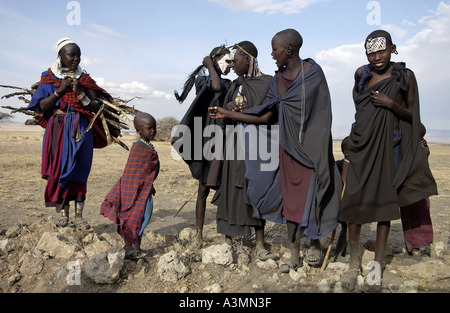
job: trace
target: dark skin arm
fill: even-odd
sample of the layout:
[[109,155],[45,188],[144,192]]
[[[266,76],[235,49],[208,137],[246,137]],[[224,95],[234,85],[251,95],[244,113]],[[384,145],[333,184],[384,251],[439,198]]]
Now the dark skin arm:
[[209,109],[211,118],[216,119],[220,119],[227,118],[236,120],[244,123],[251,124],[267,124],[273,114],[273,111],[269,111],[259,116],[233,111],[230,111],[220,107],[210,107]]
[[[53,94],[46,98],[41,100],[39,104],[42,110],[42,111],[47,112],[51,111],[56,103],[59,99],[59,97],[53,93]],[[56,92],[59,96],[63,96],[67,91],[72,89],[71,80],[70,78],[67,78],[63,80],[62,79],[60,87],[56,90]]]
[[[45,112],[51,111],[54,107],[59,98],[63,96],[67,91],[73,90],[77,95],[77,96],[81,93],[81,89],[79,85],[79,80],[73,80],[70,78],[62,79],[60,87],[55,91],[60,97],[59,97],[54,93],[48,97],[40,101],[39,105],[41,109]],[[91,99],[90,104],[86,108],[93,112],[98,112],[99,108],[98,98],[94,90],[86,89],[85,92],[88,98]]]
[[212,91],[217,92],[221,90],[220,76],[218,74],[216,70],[214,62],[212,58],[208,56],[206,56],[203,60],[203,65],[208,69],[209,75],[211,79],[211,87]]
[[408,107],[402,107],[403,98],[402,94],[399,92],[395,101],[389,98],[388,96],[381,93],[377,93],[376,91],[371,91],[371,98],[374,105],[384,107],[388,109],[401,119],[410,122],[412,121],[412,111],[414,100],[415,94],[416,82],[415,77],[408,71],[409,86],[405,101]]

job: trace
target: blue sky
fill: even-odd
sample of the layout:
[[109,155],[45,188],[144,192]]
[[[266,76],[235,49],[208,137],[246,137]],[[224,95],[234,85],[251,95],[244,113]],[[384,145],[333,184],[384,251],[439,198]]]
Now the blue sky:
[[[314,58],[324,69],[332,95],[334,136],[339,137],[349,131],[354,119],[354,109],[351,93],[355,69],[367,62],[363,48],[364,39],[373,30],[380,28],[389,30],[400,54],[393,57],[393,61],[404,61],[416,74],[420,89],[422,122],[430,129],[450,129],[449,117],[450,75],[447,62],[450,49],[450,1],[420,0],[401,1],[331,0],[182,0],[148,1],[81,0],[77,1],[47,0],[34,1],[28,0],[7,1],[0,0],[0,34],[2,41],[0,52],[0,84],[28,87],[39,80],[41,72],[47,69],[56,58],[55,44],[58,39],[69,35],[82,49],[82,65],[100,85],[115,95],[127,100],[137,95],[143,99],[130,102],[139,109],[146,111],[158,118],[169,116],[181,119],[193,98],[193,92],[183,105],[178,104],[173,95],[174,90],[181,91],[185,78],[215,46],[226,43],[230,45],[245,40],[253,41],[259,51],[258,59],[263,73],[273,74],[277,67],[271,57],[271,38],[280,30],[291,28],[298,30],[304,38],[301,58]],[[0,105],[23,106],[22,101],[1,99]],[[14,121],[26,120],[24,115],[16,114]],[[10,92],[6,89],[0,89],[0,96]],[[228,78],[235,79],[234,72]]]

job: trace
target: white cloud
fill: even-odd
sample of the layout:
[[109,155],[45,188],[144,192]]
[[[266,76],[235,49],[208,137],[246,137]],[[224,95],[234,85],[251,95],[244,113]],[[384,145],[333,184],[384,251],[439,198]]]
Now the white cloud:
[[92,23],[88,25],[91,30],[89,30],[85,31],[84,34],[90,37],[101,39],[106,39],[116,37],[123,37],[123,35],[116,31],[106,26]]
[[103,25],[102,25],[91,23],[90,26],[95,29],[94,30],[110,37],[123,37],[121,34],[110,28]]
[[173,98],[171,94],[165,91],[157,90],[147,85],[146,83],[137,81],[126,82],[122,83],[118,83],[107,81],[102,77],[95,77],[94,79],[98,85],[106,90],[114,96],[120,97],[122,99],[135,97],[135,96],[147,98],[154,98],[170,100]]
[[[388,24],[390,25],[382,25],[380,28],[385,30],[389,32],[391,35],[394,41],[394,43],[407,37],[408,31],[407,29],[401,26],[392,24]],[[395,41],[394,39],[395,37]]]
[[87,67],[93,65],[97,65],[106,63],[105,62],[105,61],[99,58],[91,58],[83,56],[82,55],[81,62],[81,66],[83,67]]
[[209,0],[210,2],[214,2],[226,8],[236,11],[250,11],[258,13],[266,13],[270,14],[277,13],[292,14],[297,13],[308,6],[317,2],[327,1],[329,0]]
[[[450,112],[448,101],[450,97],[448,86],[450,85],[450,72],[444,70],[450,47],[450,39],[448,35],[450,31],[450,4],[441,3],[432,15],[421,18],[420,23],[414,27],[422,25],[422,30],[416,31],[415,35],[408,35],[409,29],[401,27],[409,27],[405,22],[400,25],[391,25],[382,28],[389,29],[395,43],[398,39],[402,43],[396,45],[400,55],[392,56],[392,61],[403,62],[414,72],[418,82],[421,107],[421,118],[428,129],[448,129],[448,119]],[[336,128],[346,124],[348,129],[353,121],[354,108],[351,93],[354,82],[353,77],[357,68],[367,63],[362,42],[357,44],[349,44],[322,51],[316,54],[315,59],[322,67],[327,77],[333,102],[333,123]]]

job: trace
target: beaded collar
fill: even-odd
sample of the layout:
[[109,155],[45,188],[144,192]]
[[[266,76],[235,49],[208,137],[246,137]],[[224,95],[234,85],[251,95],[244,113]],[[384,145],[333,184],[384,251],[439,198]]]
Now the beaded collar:
[[141,138],[137,141],[139,141],[143,143],[150,148],[150,149],[155,150],[155,149],[152,143],[148,142],[147,142]]

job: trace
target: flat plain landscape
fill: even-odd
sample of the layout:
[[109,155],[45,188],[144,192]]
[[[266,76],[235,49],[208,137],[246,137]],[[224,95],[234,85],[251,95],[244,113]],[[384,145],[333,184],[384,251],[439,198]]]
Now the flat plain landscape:
[[[202,264],[201,259],[202,249],[191,247],[190,243],[179,238],[180,232],[195,228],[194,204],[197,185],[184,162],[172,158],[170,142],[154,142],[161,161],[161,169],[155,184],[154,212],[143,242],[143,247],[152,251],[146,259],[138,261],[126,261],[120,278],[115,284],[99,285],[85,278],[81,285],[69,286],[57,278],[55,259],[48,259],[40,272],[32,275],[23,273],[23,253],[34,253],[33,249],[44,231],[62,232],[53,226],[52,220],[56,215],[53,209],[45,208],[43,197],[45,182],[40,176],[41,150],[43,130],[37,126],[9,127],[0,125],[0,241],[6,240],[6,231],[15,228],[19,229],[17,237],[12,237],[16,247],[9,252],[0,254],[0,292],[205,292],[209,292],[214,284],[220,285],[220,292],[287,292],[291,293],[323,291],[319,284],[325,280],[330,292],[338,292],[340,270],[336,275],[337,267],[330,266],[322,273],[316,268],[304,268],[305,277],[299,280],[288,274],[279,273],[278,262],[272,267],[261,265],[253,256],[254,238],[236,240],[234,247],[240,246],[249,256],[247,262],[238,261],[232,265]],[[416,282],[417,292],[450,292],[449,262],[450,258],[446,249],[450,233],[450,145],[430,143],[430,165],[438,185],[439,195],[431,197],[431,211],[434,230],[434,243],[431,248],[431,257],[413,258],[406,255],[403,250],[404,244],[400,220],[393,222],[388,242],[389,258],[383,280],[383,292],[401,292],[410,281]],[[95,150],[93,167],[89,178],[87,199],[85,207],[85,218],[94,228],[94,232],[101,240],[104,233],[114,237],[117,245],[121,244],[120,237],[116,234],[115,227],[109,220],[99,214],[101,202],[121,175],[129,153],[118,145],[112,145],[103,149]],[[181,255],[188,252],[190,273],[174,284],[162,281],[157,274],[157,264],[160,257],[169,250],[175,250]],[[268,223],[266,230],[266,241],[268,248],[282,259],[286,256],[286,230],[284,225]],[[205,225],[205,247],[222,244],[222,237],[217,234],[215,226],[216,207],[208,201]],[[362,249],[368,253],[365,258],[370,258],[370,242],[375,239],[375,225],[364,225],[362,236]],[[121,139],[129,146],[137,139],[135,133],[125,133]],[[336,160],[341,159],[340,142],[336,141],[333,146]],[[346,266],[349,255],[339,258],[336,263]],[[323,247],[328,246],[329,238],[323,238]],[[66,264],[59,262],[59,270]],[[32,242],[31,247],[25,239]],[[177,211],[186,204],[177,215]]]

